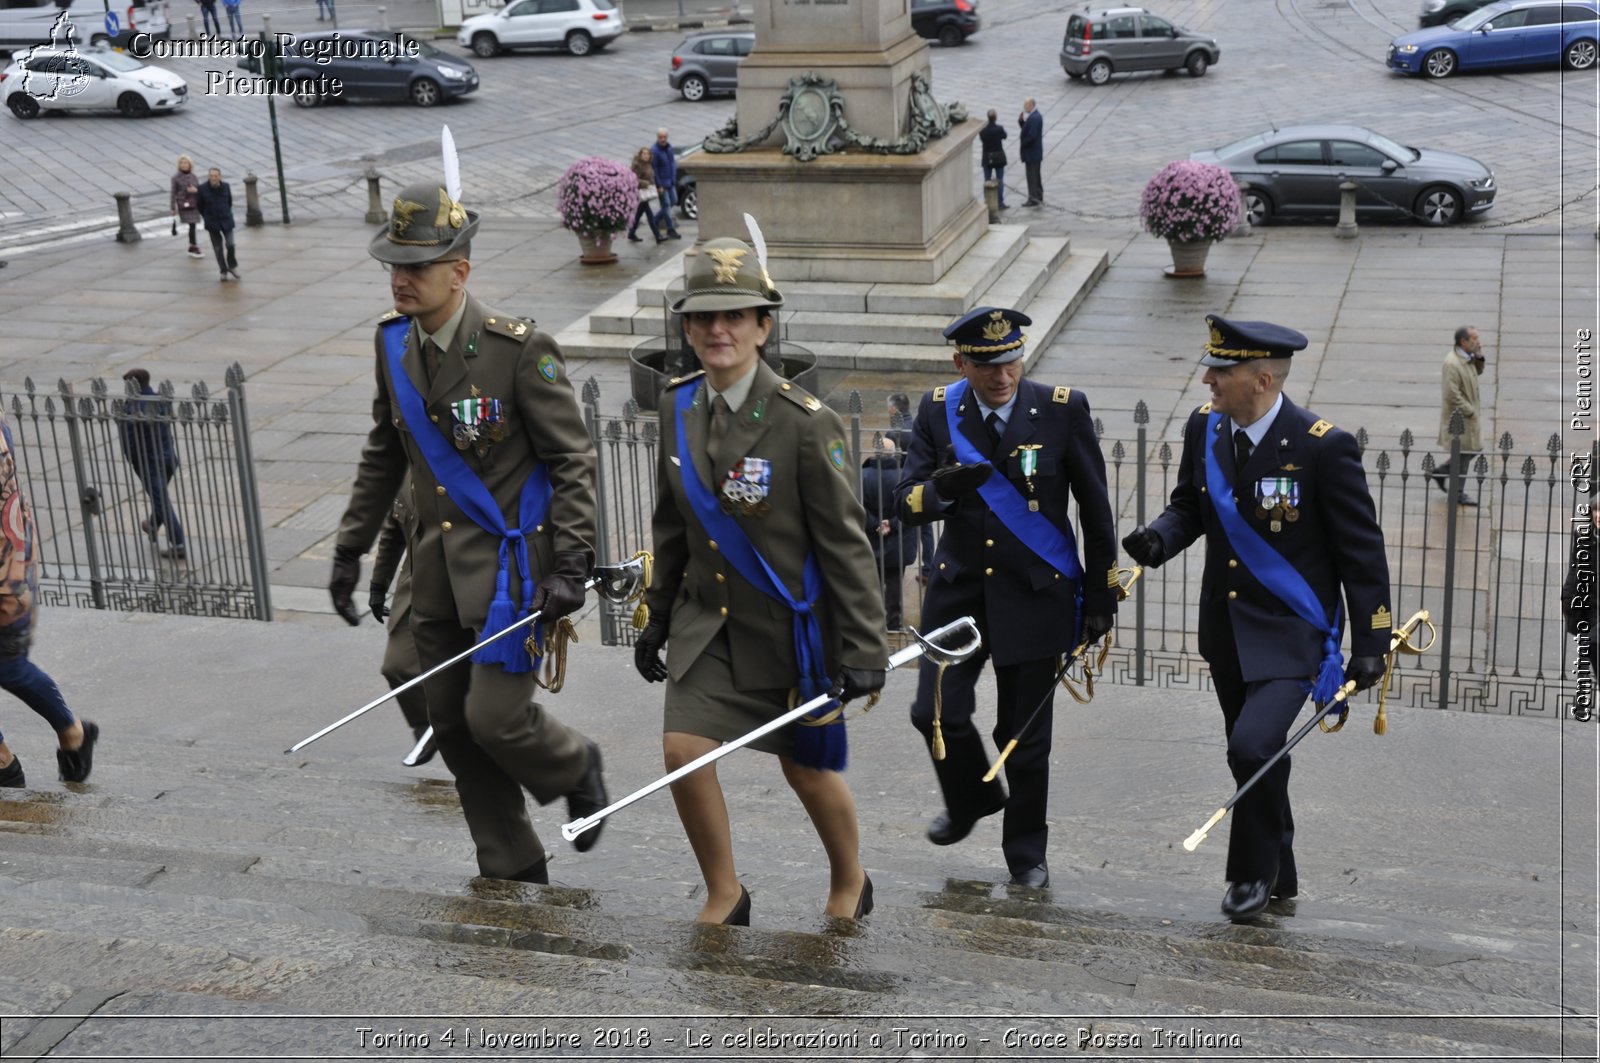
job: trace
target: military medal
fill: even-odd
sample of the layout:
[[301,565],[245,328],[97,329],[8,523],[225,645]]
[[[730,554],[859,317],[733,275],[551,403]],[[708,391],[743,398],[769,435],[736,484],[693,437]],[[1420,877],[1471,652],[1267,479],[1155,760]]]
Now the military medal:
[[720,502],[722,509],[731,515],[738,513],[748,517],[764,517],[771,511],[767,498],[770,491],[771,471],[770,459],[746,457],[728,471],[722,486]]
[[1038,470],[1038,452],[1041,448],[1042,444],[1025,444],[1018,447],[1021,471],[1030,494],[1034,493],[1034,484],[1032,478]]

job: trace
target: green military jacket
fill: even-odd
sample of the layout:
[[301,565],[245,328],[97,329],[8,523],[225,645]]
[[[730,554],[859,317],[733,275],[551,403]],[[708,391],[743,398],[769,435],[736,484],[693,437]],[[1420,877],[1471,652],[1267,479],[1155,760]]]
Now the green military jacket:
[[[412,546],[414,565],[443,552],[452,602],[432,600],[443,581],[415,574],[414,605],[420,614],[440,617],[452,605],[463,626],[482,628],[494,590],[501,539],[482,529],[455,504],[428,466],[412,434],[418,431],[443,431],[450,439],[455,421],[452,402],[477,397],[501,400],[503,436],[459,451],[515,526],[521,488],[537,461],[546,463],[553,492],[547,519],[528,544],[535,579],[550,568],[554,552],[577,551],[593,562],[596,515],[595,478],[596,458],[557,345],[526,320],[497,313],[467,294],[464,316],[430,386],[413,323],[401,365],[423,397],[432,423],[421,426],[405,424],[390,379],[381,330],[375,336],[377,388],[372,411],[374,425],[364,446],[350,502],[337,534],[337,544],[365,552],[376,538],[407,470],[411,470],[419,530]],[[520,573],[513,573],[513,596],[520,593]]]
[[[858,472],[849,460],[838,415],[760,362],[748,397],[736,412],[715,461],[708,453],[710,412],[704,388],[684,418],[688,447],[700,477],[719,497],[793,596],[800,598],[806,552],[815,549],[825,586],[817,607],[831,677],[842,667],[883,669],[887,660],[884,606],[853,480]],[[679,464],[673,389],[662,400],[657,503],[652,526],[656,562],[646,600],[653,614],[670,613],[667,669],[679,680],[726,624],[735,685],[742,690],[775,689],[797,685],[792,610],[744,580],[712,542],[689,506]],[[730,469],[746,487],[735,501],[728,490]],[[674,387],[700,387],[700,373]]]

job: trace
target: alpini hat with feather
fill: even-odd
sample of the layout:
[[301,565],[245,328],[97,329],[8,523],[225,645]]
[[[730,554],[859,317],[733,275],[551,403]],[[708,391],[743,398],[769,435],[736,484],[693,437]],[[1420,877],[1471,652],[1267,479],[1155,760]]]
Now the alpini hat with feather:
[[764,307],[775,308],[783,304],[783,296],[775,287],[766,270],[765,242],[753,218],[747,214],[745,219],[750,229],[754,246],[736,238],[719,238],[707,242],[694,259],[685,278],[685,294],[671,305],[672,312],[679,314]]
[[404,186],[394,198],[387,227],[375,235],[369,246],[369,253],[379,261],[395,265],[416,265],[451,257],[472,239],[478,228],[479,214],[462,206],[458,163],[452,138],[447,127],[443,130],[444,182],[423,181]]

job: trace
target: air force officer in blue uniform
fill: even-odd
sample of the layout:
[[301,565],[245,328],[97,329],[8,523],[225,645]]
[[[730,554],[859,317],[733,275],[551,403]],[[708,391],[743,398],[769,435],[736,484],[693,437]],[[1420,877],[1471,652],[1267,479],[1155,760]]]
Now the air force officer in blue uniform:
[[[928,830],[929,841],[944,846],[965,839],[980,818],[1004,810],[1002,848],[1014,884],[1040,887],[1050,884],[1046,855],[1051,714],[1047,707],[1005,764],[1009,795],[999,781],[982,782],[990,757],[973,723],[975,685],[987,658],[992,658],[999,699],[994,739],[1004,745],[1053,688],[1060,655],[1111,630],[1116,606],[1116,541],[1103,461],[1087,399],[1079,390],[1036,383],[1022,377],[1026,316],[1015,311],[980,306],[946,329],[962,380],[924,394],[914,423],[909,454],[897,492],[900,517],[908,526],[944,521],[922,612],[923,627],[931,628],[971,614],[983,634],[983,650],[944,674],[940,723],[946,755],[933,762],[947,805]],[[911,719],[933,748],[936,666],[924,663]],[[1081,564],[1068,507],[1077,500],[1083,543]]]
[[[1392,625],[1388,571],[1384,545],[1355,438],[1282,395],[1293,354],[1308,344],[1300,332],[1263,322],[1232,322],[1213,314],[1202,361],[1212,400],[1189,415],[1176,488],[1164,513],[1122,540],[1129,554],[1146,566],[1157,567],[1205,535],[1206,551],[1199,606],[1199,651],[1208,662],[1224,717],[1228,762],[1236,782],[1243,783],[1282,746],[1309,693],[1325,703],[1343,680],[1353,679],[1361,690],[1381,679]],[[1287,791],[1291,758],[1285,757],[1234,807],[1222,912],[1237,922],[1255,917],[1275,898],[1295,897],[1299,889],[1292,845],[1294,826]],[[1338,649],[1348,619],[1352,659],[1344,667]]]

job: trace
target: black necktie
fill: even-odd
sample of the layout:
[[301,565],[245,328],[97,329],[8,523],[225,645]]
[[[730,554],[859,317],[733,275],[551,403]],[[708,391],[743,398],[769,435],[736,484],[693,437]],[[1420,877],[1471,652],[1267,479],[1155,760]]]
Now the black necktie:
[[992,444],[997,446],[1004,431],[997,412],[992,411],[985,417],[985,424]]
[[1242,429],[1237,429],[1234,434],[1234,441],[1236,470],[1242,471],[1249,459],[1253,451],[1253,445],[1250,440],[1248,433]]

